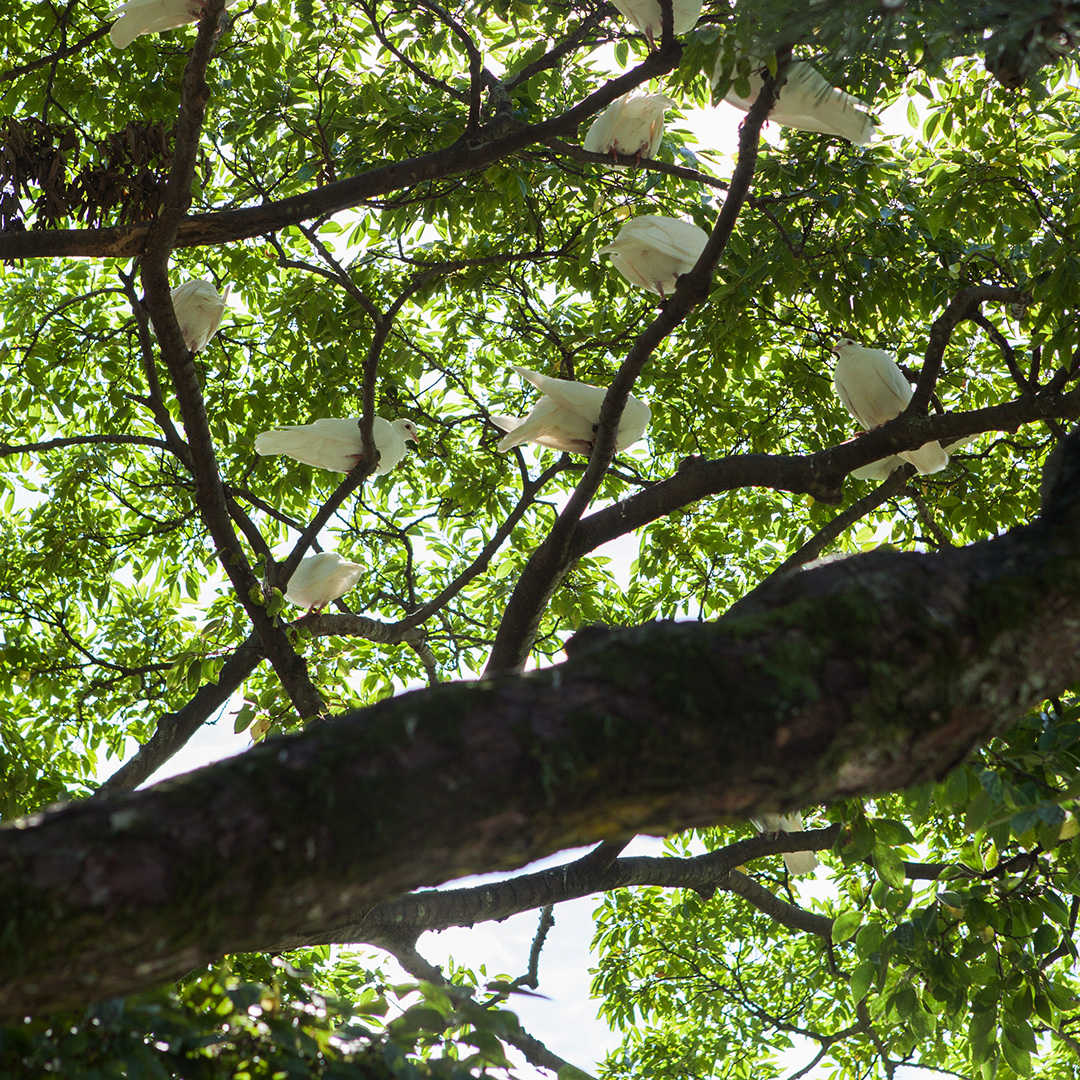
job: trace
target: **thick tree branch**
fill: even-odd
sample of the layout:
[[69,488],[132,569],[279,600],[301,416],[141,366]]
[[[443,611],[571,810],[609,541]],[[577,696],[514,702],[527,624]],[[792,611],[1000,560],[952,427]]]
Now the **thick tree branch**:
[[643,885],[690,889],[708,898],[718,889],[737,891],[729,882],[730,873],[746,862],[787,851],[830,849],[839,833],[839,825],[822,829],[788,834],[762,835],[737,841],[713,852],[689,858],[649,857],[608,858],[625,843],[606,841],[575,862],[494,883],[465,888],[413,892],[375,906],[363,918],[308,937],[277,943],[279,949],[322,944],[332,941],[356,941],[389,948],[388,943],[415,940],[422,932],[503,920],[520,913],[617,888]]
[[833,919],[805,910],[785,901],[759,884],[751,878],[737,870],[732,870],[720,887],[741,897],[779,924],[793,930],[812,934],[831,942]]
[[234,531],[195,365],[180,330],[170,296],[168,265],[178,229],[190,202],[198,145],[209,94],[205,74],[224,0],[208,0],[193,48],[184,72],[175,147],[162,212],[149,228],[142,271],[147,306],[161,350],[162,359],[169,371],[187,436],[199,510],[218,551],[218,557],[259,638],[260,643],[301,720],[323,715],[323,700],[310,679],[305,662],[292,647],[282,629],[269,616],[259,597],[258,583]]
[[[275,202],[268,202],[252,207],[190,216],[178,227],[173,244],[174,248],[219,245],[264,234],[361,205],[369,200],[424,183],[479,172],[524,148],[552,137],[575,138],[578,125],[636,86],[669,73],[677,64],[682,51],[677,42],[652,53],[636,68],[604,85],[576,106],[550,119],[504,135],[501,119],[480,128],[474,141],[387,165]],[[132,257],[144,252],[150,225],[144,222],[100,229],[34,230],[0,235],[0,260],[68,256]]]
[[1080,484],[1080,436],[1061,445],[1042,519],[987,542],[935,554],[873,552],[783,577],[743,612],[714,624],[656,623],[610,635],[551,669],[415,691],[292,738],[269,740],[240,756],[138,793],[47,812],[0,830],[0,906],[7,930],[0,944],[0,1016],[13,1019],[38,1009],[72,1006],[160,982],[230,951],[249,950],[343,923],[382,900],[462,873],[509,868],[564,847],[631,832],[668,832],[736,816],[900,788],[942,776],[968,752],[1032,707],[1080,679]]

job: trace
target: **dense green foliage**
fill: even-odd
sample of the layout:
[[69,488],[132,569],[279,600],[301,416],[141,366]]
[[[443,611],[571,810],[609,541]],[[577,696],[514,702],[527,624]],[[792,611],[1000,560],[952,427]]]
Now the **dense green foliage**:
[[[499,455],[492,414],[524,415],[537,399],[508,364],[607,386],[657,306],[596,254],[628,216],[656,212],[714,226],[731,162],[695,139],[679,112],[709,104],[713,59],[754,35],[786,42],[877,111],[906,98],[909,132],[885,131],[867,147],[775,126],[707,297],[653,352],[633,390],[653,409],[647,437],[618,455],[592,506],[646,494],[690,456],[809,455],[850,439],[856,426],[832,391],[830,343],[842,333],[894,353],[914,382],[935,320],[964,286],[1024,289],[1027,303],[992,306],[951,333],[932,407],[962,413],[1070,388],[1078,370],[1080,97],[1068,59],[1070,5],[918,2],[708,3],[675,71],[654,86],[677,99],[655,166],[615,171],[555,141],[535,141],[474,171],[411,168],[411,160],[452,146],[490,143],[469,121],[470,102],[518,129],[559,115],[649,54],[645,40],[602,3],[411,5],[300,1],[234,5],[206,74],[211,93],[196,160],[192,215],[279,203],[398,161],[401,177],[334,214],[317,198],[296,223],[172,251],[171,284],[196,276],[233,288],[223,327],[194,363],[240,550],[267,581],[342,477],[252,449],[260,431],[328,416],[360,416],[367,379],[379,416],[412,418],[422,440],[395,471],[369,480],[333,514],[319,542],[366,568],[339,608],[389,623],[393,632],[312,635],[301,621],[287,631],[329,713],[369,703],[422,680],[468,678],[482,670],[522,571],[582,475],[585,460],[534,447]],[[832,1076],[889,1076],[900,1060],[982,1077],[1073,1077],[1080,1061],[1073,937],[1080,899],[1074,800],[1080,779],[1076,707],[1053,703],[935,786],[826,811],[843,826],[822,900],[789,890],[773,857],[747,868],[773,891],[835,919],[830,941],[782,925],[722,886],[713,896],[656,887],[611,892],[599,908],[597,995],[626,1044],[605,1066],[612,1077],[774,1076],[776,1050],[797,1034],[819,1045]],[[253,632],[244,600],[288,621],[297,615],[271,587],[237,598],[192,478],[187,416],[142,307],[139,259],[81,256],[72,239],[69,254],[11,259],[0,270],[5,381],[0,388],[0,817],[87,795],[168,715],[190,703]],[[384,993],[379,977],[322,954],[310,979],[250,957],[155,995],[101,1006],[67,1031],[43,1019],[0,1042],[0,1060],[66,1076],[446,1075],[501,1062],[497,1041],[513,1022],[428,986],[427,1012],[387,1032],[349,1027]],[[144,221],[161,209],[193,28],[140,37],[122,53],[94,34],[109,6],[32,4],[0,27],[5,58],[0,253],[6,238]],[[602,551],[579,559],[543,608],[531,654],[552,659],[579,626],[717,616],[876,485],[848,478],[837,506],[752,478],[651,518],[623,588]],[[846,554],[883,544],[936,550],[984,539],[1034,517],[1042,462],[1072,411],[1050,404],[1046,422],[983,427],[940,474],[915,479],[849,521],[825,551]],[[263,662],[238,686],[226,715],[257,738],[304,724],[272,664]],[[719,848],[749,831],[734,824],[672,841],[672,855]],[[441,1059],[404,1035],[472,1031]],[[419,637],[392,625],[418,611]],[[474,46],[490,77],[469,76]]]

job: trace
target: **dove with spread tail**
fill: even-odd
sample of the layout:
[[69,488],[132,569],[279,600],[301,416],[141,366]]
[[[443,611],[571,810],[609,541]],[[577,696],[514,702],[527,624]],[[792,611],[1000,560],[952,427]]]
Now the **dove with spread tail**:
[[[261,455],[284,454],[306,464],[347,474],[363,460],[359,417],[348,418],[325,418],[306,425],[291,426],[260,433],[255,440],[255,451]],[[391,422],[376,416],[373,422],[373,437],[380,459],[374,475],[383,475],[395,467],[405,455],[407,441],[418,442],[416,426],[408,419],[400,419]]]
[[[562,451],[586,454],[591,452],[602,405],[608,389],[585,383],[549,377],[517,365],[511,365],[512,369],[541,391],[543,396],[526,417],[492,416],[492,422],[506,434],[496,448],[502,452],[527,442]],[[649,407],[632,394],[627,398],[616,435],[616,452],[639,440],[652,416]]]
[[[816,69],[806,62],[792,61],[787,65],[777,99],[768,117],[771,122],[805,131],[839,136],[857,145],[865,145],[872,140],[874,129],[870,116],[864,111],[865,103],[830,84]],[[746,113],[765,84],[761,73],[766,66],[760,56],[751,54],[752,68],[749,78],[749,95],[743,98],[732,86],[726,93],[725,100]],[[712,82],[714,87],[730,74],[721,52],[714,67]]]

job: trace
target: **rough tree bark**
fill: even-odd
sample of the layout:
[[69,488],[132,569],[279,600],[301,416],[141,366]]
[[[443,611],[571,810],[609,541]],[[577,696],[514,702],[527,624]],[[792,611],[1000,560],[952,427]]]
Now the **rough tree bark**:
[[357,920],[377,902],[466,873],[514,867],[561,848],[635,832],[661,833],[761,811],[898,788],[943,774],[969,750],[1038,702],[1080,679],[1080,440],[1074,435],[1048,465],[1048,506],[1038,522],[987,542],[934,555],[877,551],[772,580],[717,623],[656,623],[609,635],[549,670],[416,691],[293,738],[268,741],[242,756],[137,793],[37,815],[0,831],[1,1013],[5,1019],[130,991],[179,975],[228,951],[255,949]]

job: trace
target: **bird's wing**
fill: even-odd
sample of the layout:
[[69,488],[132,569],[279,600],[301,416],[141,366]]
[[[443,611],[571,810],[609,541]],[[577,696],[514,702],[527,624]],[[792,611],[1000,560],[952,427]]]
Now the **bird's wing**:
[[255,449],[258,454],[285,454],[303,463],[333,471],[349,472],[360,458],[361,450],[359,429],[356,419],[328,419],[320,419],[312,424],[288,427],[262,433],[256,438]]
[[797,61],[789,66],[786,79],[770,117],[773,121],[805,130],[840,136],[858,145],[869,143],[873,133],[873,125],[869,116],[858,107],[865,105],[860,100],[833,86],[809,64]]
[[514,370],[534,386],[559,407],[586,420],[591,424],[595,424],[598,419],[600,409],[607,391],[603,388],[580,382],[558,379],[515,365],[511,365]]
[[526,442],[534,442],[553,449],[575,452],[588,452],[594,434],[592,424],[578,415],[561,407],[549,397],[544,396],[524,419],[505,417],[493,417],[493,422],[507,433],[498,445],[497,450],[501,452]]
[[621,230],[617,241],[623,238],[674,258],[696,262],[708,240],[708,234],[692,223],[669,217],[647,215],[632,219]]
[[497,450],[501,452],[530,441],[535,441],[540,437],[549,435],[553,429],[553,423],[558,407],[549,397],[541,399],[525,418],[493,417],[493,422],[508,433],[497,446]]
[[644,33],[659,33],[660,25],[660,8],[657,0],[611,0],[622,16]]
[[703,4],[703,0],[673,0],[673,30],[676,35],[681,35],[686,33],[694,27],[699,17]]
[[873,139],[874,127],[871,119],[866,113],[853,109],[832,109],[825,113],[818,111],[812,113],[792,111],[785,107],[778,105],[770,115],[769,119],[779,124],[805,131],[841,137],[856,145],[866,145]]
[[893,418],[901,412],[911,397],[911,389],[888,352],[848,344],[840,351],[834,373],[834,385],[843,403],[863,427],[869,430]]
[[625,95],[613,102],[594,120],[589,129],[582,145],[586,151],[603,154],[611,151],[618,125],[626,109],[627,101]]
[[896,411],[891,413],[886,419],[890,419],[906,407],[912,396],[912,388],[891,356],[883,350],[863,350],[870,355],[870,359],[875,375],[879,378],[883,394],[889,394],[896,407]]
[[851,395],[848,391],[849,368],[854,366],[841,355],[837,360],[834,370],[833,382],[835,391],[850,415],[855,418],[862,427],[867,430],[873,425],[866,422],[860,414]]

